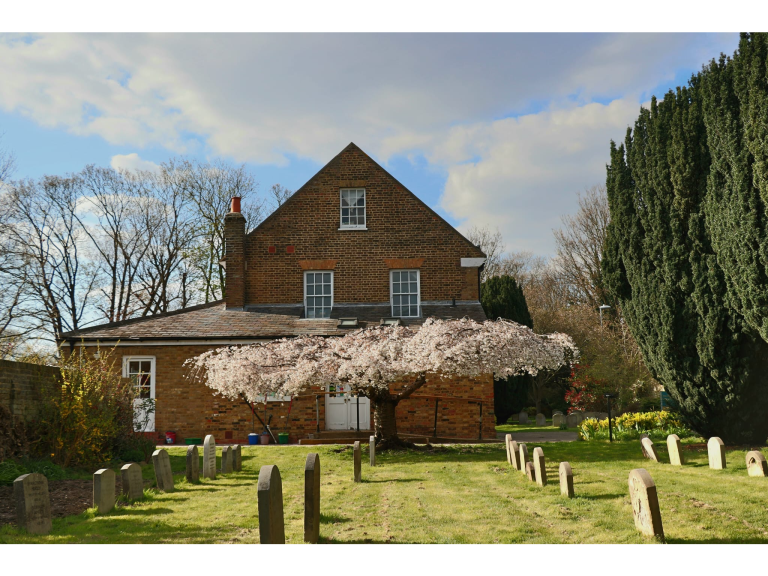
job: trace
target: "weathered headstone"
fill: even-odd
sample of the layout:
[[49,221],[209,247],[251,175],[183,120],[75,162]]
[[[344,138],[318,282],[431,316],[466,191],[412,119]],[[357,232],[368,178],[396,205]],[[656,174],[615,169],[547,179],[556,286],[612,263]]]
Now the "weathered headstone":
[[561,496],[562,495],[572,499],[574,497],[573,476],[572,469],[569,462],[561,462],[559,468],[559,475]]
[[663,540],[664,536],[656,486],[647,470],[641,468],[632,470],[629,475],[628,483],[634,518],[636,528],[645,535],[658,537]]
[[276,465],[266,465],[261,467],[257,487],[260,544],[285,544],[285,539],[283,505],[282,486],[280,473]]
[[680,438],[675,433],[667,436],[667,444],[669,455],[671,465],[681,466],[684,464],[684,460]]
[[535,482],[536,479],[534,466],[532,462],[527,462],[525,466],[525,471],[524,471],[527,476],[527,477],[531,482]]
[[519,446],[517,442],[511,439],[509,445],[509,450],[512,461],[512,464],[516,471],[521,469],[520,462]]
[[529,420],[528,412],[522,411],[519,414],[519,424],[528,424]]
[[553,416],[553,417],[557,415],[563,415],[563,412],[558,410],[556,410],[552,412]]
[[507,460],[510,465],[514,466],[513,459],[510,450],[510,443],[512,442],[512,438],[511,434],[506,434],[505,437],[506,454]]
[[526,465],[528,462],[528,452],[526,444],[521,443],[518,450],[519,456],[519,461],[520,469],[524,474],[526,471]]
[[543,487],[547,485],[547,480],[545,463],[545,459],[542,448],[536,447],[533,452],[533,460],[535,471],[536,484]]
[[536,415],[536,425],[539,426],[545,426],[546,424],[546,418],[544,414],[540,413]]
[[641,444],[641,448],[643,457],[648,459],[651,458],[650,454],[647,452],[645,444],[643,444],[643,440],[645,439],[649,439],[649,435],[646,433],[641,433],[639,437]]
[[99,514],[103,514],[107,513],[114,508],[115,502],[115,496],[116,476],[113,470],[109,469],[100,469],[93,474],[93,505],[97,510]]
[[135,463],[129,463],[121,467],[121,484],[122,494],[126,496],[130,500],[134,500],[143,499],[144,495],[143,488],[143,481],[141,467]]
[[577,419],[577,424],[579,424],[585,419],[584,412],[582,411],[575,411],[574,414],[576,415]]
[[376,464],[376,450],[375,443],[376,441],[375,436],[370,436],[369,441],[369,454],[370,466],[374,467]]
[[159,449],[153,452],[152,458],[156,481],[157,487],[160,490],[164,492],[170,492],[174,491],[174,484],[169,455],[165,449]]
[[186,457],[186,480],[191,483],[199,483],[199,451],[196,445],[190,445],[187,450]]
[[232,460],[232,446],[222,446],[221,465],[221,470],[222,474],[230,473],[233,471]]
[[354,479],[354,482],[358,483],[361,482],[361,447],[359,441],[355,441],[353,448]]
[[647,458],[659,463],[658,455],[653,442],[647,437],[641,440],[641,444],[643,448],[643,451]]
[[711,437],[707,443],[708,451],[709,467],[712,469],[726,469],[726,461],[724,443],[719,437]]
[[204,440],[203,447],[203,478],[216,479],[216,445],[214,435],[207,435]]
[[317,543],[319,538],[320,514],[320,476],[321,472],[319,454],[315,453],[311,453],[307,455],[305,466],[305,499],[304,522],[304,541],[310,543]]
[[583,413],[583,417],[584,419],[591,418],[596,418],[597,412],[596,412],[587,411]]
[[608,413],[606,412],[597,412],[594,417],[599,420],[607,420],[608,418]]
[[14,482],[14,495],[17,523],[20,528],[34,534],[46,534],[50,531],[52,526],[50,500],[47,479],[42,474],[36,473],[21,475]]
[[749,476],[754,476],[763,477],[768,476],[768,464],[764,455],[758,451],[749,451],[746,456],[746,463]]
[[231,447],[232,465],[233,471],[238,472],[242,471],[242,449],[241,445],[237,444]]
[[579,422],[578,415],[576,414],[570,414],[566,416],[566,424],[568,428],[574,428],[578,426]]
[[553,415],[553,426],[559,428],[561,425],[566,424],[566,417],[562,414],[557,414]]

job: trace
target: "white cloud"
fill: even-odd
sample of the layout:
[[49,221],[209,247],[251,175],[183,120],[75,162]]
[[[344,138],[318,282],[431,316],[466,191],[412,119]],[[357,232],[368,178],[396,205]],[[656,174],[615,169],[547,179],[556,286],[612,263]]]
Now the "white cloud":
[[141,159],[137,153],[132,153],[125,155],[116,155],[112,156],[110,164],[113,169],[117,170],[121,169],[131,171],[144,171],[155,172],[159,170],[159,165],[151,161]]

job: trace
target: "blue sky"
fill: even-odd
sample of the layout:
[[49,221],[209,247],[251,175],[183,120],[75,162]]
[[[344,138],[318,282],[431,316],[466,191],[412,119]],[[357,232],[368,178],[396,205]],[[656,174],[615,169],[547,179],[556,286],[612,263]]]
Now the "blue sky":
[[472,225],[499,228],[509,250],[527,250],[540,255],[553,254],[552,228],[559,226],[561,216],[575,211],[578,192],[603,181],[610,139],[620,139],[636,117],[641,104],[687,81],[704,63],[721,52],[732,53],[738,44],[737,34],[508,34],[62,34],[0,37],[0,120],[1,146],[13,150],[17,158],[16,178],[77,171],[87,164],[146,167],[178,155],[248,163],[265,192],[275,182],[295,190],[352,140],[460,230]]

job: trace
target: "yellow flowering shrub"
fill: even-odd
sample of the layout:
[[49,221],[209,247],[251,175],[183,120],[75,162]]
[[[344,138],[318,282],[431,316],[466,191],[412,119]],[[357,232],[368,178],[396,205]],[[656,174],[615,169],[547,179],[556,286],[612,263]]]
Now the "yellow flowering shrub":
[[[652,438],[665,438],[670,434],[676,434],[682,438],[697,435],[687,427],[678,414],[668,411],[655,411],[657,412],[626,413],[613,419],[613,435],[615,439],[637,439],[642,433],[646,433]],[[578,428],[580,437],[585,440],[609,439],[609,425],[608,420],[598,420],[594,418],[587,418],[581,422]]]

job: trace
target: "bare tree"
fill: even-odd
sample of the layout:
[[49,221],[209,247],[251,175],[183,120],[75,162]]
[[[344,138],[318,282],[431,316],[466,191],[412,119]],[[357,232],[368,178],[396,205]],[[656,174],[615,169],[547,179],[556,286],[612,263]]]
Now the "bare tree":
[[275,210],[284,204],[287,199],[293,194],[293,191],[289,190],[277,183],[272,186],[270,190],[273,207],[273,210]]
[[479,247],[486,256],[486,261],[481,272],[481,282],[485,282],[487,279],[501,274],[500,266],[505,248],[502,236],[498,229],[494,231],[487,227],[472,226],[466,233],[465,236],[471,243]]
[[601,269],[601,261],[610,215],[605,187],[600,184],[586,190],[578,199],[579,209],[575,216],[563,216],[563,227],[554,231],[557,255],[555,263],[571,290],[574,301],[586,303],[595,308],[605,303],[607,297],[603,284]]

